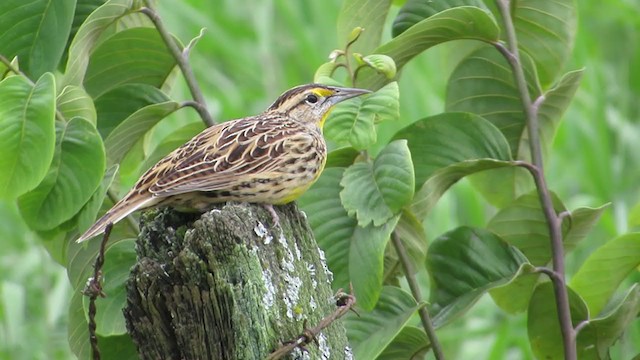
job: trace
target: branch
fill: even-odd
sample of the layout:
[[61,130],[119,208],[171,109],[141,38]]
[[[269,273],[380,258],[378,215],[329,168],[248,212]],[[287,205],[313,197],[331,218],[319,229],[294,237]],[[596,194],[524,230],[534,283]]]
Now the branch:
[[96,324],[95,320],[96,312],[96,307],[95,303],[98,297],[104,297],[106,296],[102,290],[102,268],[104,264],[105,249],[112,229],[113,224],[109,223],[106,227],[101,244],[98,255],[94,264],[94,272],[93,277],[89,278],[86,286],[83,292],[84,295],[89,297],[88,323],[90,344],[92,349],[92,360],[100,360],[100,354],[96,332]]
[[[402,264],[405,275],[413,296],[418,303],[422,302],[422,298],[419,286],[414,275],[414,271],[411,263],[405,248],[396,232],[392,232],[392,238],[393,244],[398,255],[401,264]],[[420,319],[429,339],[434,355],[437,360],[444,360],[445,358],[442,349],[435,332],[435,329],[428,313],[426,306],[422,306],[419,310]]]
[[[183,75],[193,98],[199,105],[194,108],[199,114],[206,126],[212,126],[216,124],[207,110],[206,102],[195,77],[191,68],[188,62],[188,56],[190,49],[195,39],[185,48],[185,51],[181,51],[162,21],[158,13],[153,9],[150,1],[145,1],[146,6],[139,10],[148,17],[154,24],[170,52],[175,59]],[[203,36],[201,32],[197,38]]]
[[539,133],[538,108],[544,97],[537,99],[535,104],[532,103],[521,61],[519,56],[517,40],[515,29],[511,16],[511,0],[496,0],[497,6],[502,16],[507,37],[507,49],[500,43],[495,44],[496,48],[503,54],[511,66],[527,120],[527,128],[529,139],[529,144],[533,166],[527,168],[533,177],[541,204],[544,215],[547,221],[551,244],[553,271],[557,275],[551,278],[554,288],[556,304],[563,341],[565,360],[575,360],[577,356],[575,333],[571,320],[568,292],[566,287],[564,263],[564,253],[560,219],[555,211],[550,193],[544,176],[542,152]]
[[275,360],[280,359],[288,354],[296,348],[299,348],[306,352],[305,346],[312,341],[317,342],[316,337],[321,331],[332,323],[346,314],[350,310],[354,311],[353,308],[356,302],[356,298],[353,294],[353,289],[351,289],[351,294],[345,294],[340,289],[336,295],[337,300],[335,304],[339,307],[332,313],[324,318],[314,327],[307,329],[305,324],[305,328],[302,333],[295,340],[289,341],[284,345],[273,352],[265,359],[269,360]]

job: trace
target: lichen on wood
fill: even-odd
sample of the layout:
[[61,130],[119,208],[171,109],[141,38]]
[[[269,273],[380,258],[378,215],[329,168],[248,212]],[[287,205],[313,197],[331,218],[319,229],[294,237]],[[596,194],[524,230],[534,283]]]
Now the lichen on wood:
[[[228,203],[202,215],[180,213],[169,209],[153,210],[144,214],[141,223],[141,233],[137,243],[138,261],[132,270],[127,288],[128,297],[125,312],[127,326],[142,359],[263,359],[283,342],[296,338],[304,329],[305,322],[311,326],[336,309],[330,284],[331,277],[303,213],[293,204],[275,207],[280,219],[280,226],[272,226],[270,214],[259,205]],[[338,320],[317,336],[317,344],[308,344],[308,354],[296,349],[289,358],[324,359],[347,359],[351,355],[343,325]]]

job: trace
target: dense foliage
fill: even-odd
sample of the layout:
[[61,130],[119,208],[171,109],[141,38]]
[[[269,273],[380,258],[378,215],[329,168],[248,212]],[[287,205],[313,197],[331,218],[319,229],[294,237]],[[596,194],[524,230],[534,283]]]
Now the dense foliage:
[[[561,358],[563,353],[554,290],[545,273],[552,259],[548,226],[534,181],[522,163],[531,161],[531,145],[521,93],[506,52],[508,22],[493,1],[349,0],[341,2],[223,1],[214,5],[195,0],[188,2],[162,1],[159,10],[180,47],[191,52],[191,62],[216,120],[256,114],[288,87],[310,81],[370,88],[376,93],[340,105],[327,121],[324,132],[332,147],[326,169],[316,185],[300,200],[334,275],[334,288],[354,288],[361,314],[344,321],[357,359],[423,358],[431,346],[417,314],[427,308],[448,358],[504,358],[515,351],[518,357]],[[31,1],[30,6],[11,0],[0,4],[0,93],[0,284],[0,358],[67,358],[71,351],[81,358],[89,358],[86,303],[80,292],[91,271],[99,243],[82,246],[72,241],[131,186],[143,171],[205,127],[195,112],[188,109],[189,95],[175,60],[153,23],[138,10],[145,4],[132,0],[93,0]],[[617,19],[601,19],[599,6],[569,0],[545,1],[514,1],[511,10],[528,94],[537,107],[540,137],[554,212],[562,214],[561,233],[566,253],[569,304],[574,326],[586,320],[577,338],[579,359],[627,358],[639,352],[640,332],[634,321],[640,309],[637,267],[640,263],[640,234],[632,232],[640,223],[637,185],[640,158],[633,149],[640,132],[633,125],[640,111],[635,99],[640,85],[638,39],[637,5],[621,0],[606,5]],[[129,358],[135,355],[121,312],[128,269],[135,260],[133,241],[138,229],[132,219],[116,226],[106,255],[106,298],[99,301],[97,324],[104,358]],[[425,299],[417,299],[406,284],[417,277]],[[409,273],[398,249],[408,252]],[[203,26],[208,32],[190,43]]]

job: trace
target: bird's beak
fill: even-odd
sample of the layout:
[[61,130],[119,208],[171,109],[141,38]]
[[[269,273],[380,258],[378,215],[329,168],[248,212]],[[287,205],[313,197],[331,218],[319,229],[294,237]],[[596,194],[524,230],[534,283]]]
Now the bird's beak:
[[359,96],[365,94],[371,93],[370,90],[363,89],[353,88],[333,87],[334,93],[329,99],[334,105],[345,100]]

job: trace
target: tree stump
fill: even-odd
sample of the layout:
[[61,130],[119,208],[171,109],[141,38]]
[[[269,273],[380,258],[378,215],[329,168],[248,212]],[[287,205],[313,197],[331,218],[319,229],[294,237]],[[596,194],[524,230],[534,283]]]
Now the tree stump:
[[[293,204],[276,207],[281,226],[272,227],[270,214],[260,205],[228,203],[202,215],[180,213],[169,209],[153,210],[144,214],[141,221],[141,231],[136,248],[138,260],[131,273],[127,286],[127,305],[124,311],[128,329],[137,347],[141,359],[263,359],[284,342],[295,339],[304,331],[305,321],[309,328],[337,309],[330,285],[332,275],[326,265],[323,252],[319,249],[304,214]],[[288,359],[339,359],[352,358],[343,325],[338,320],[316,336],[317,344],[307,344],[308,353],[298,348],[289,355]]]

